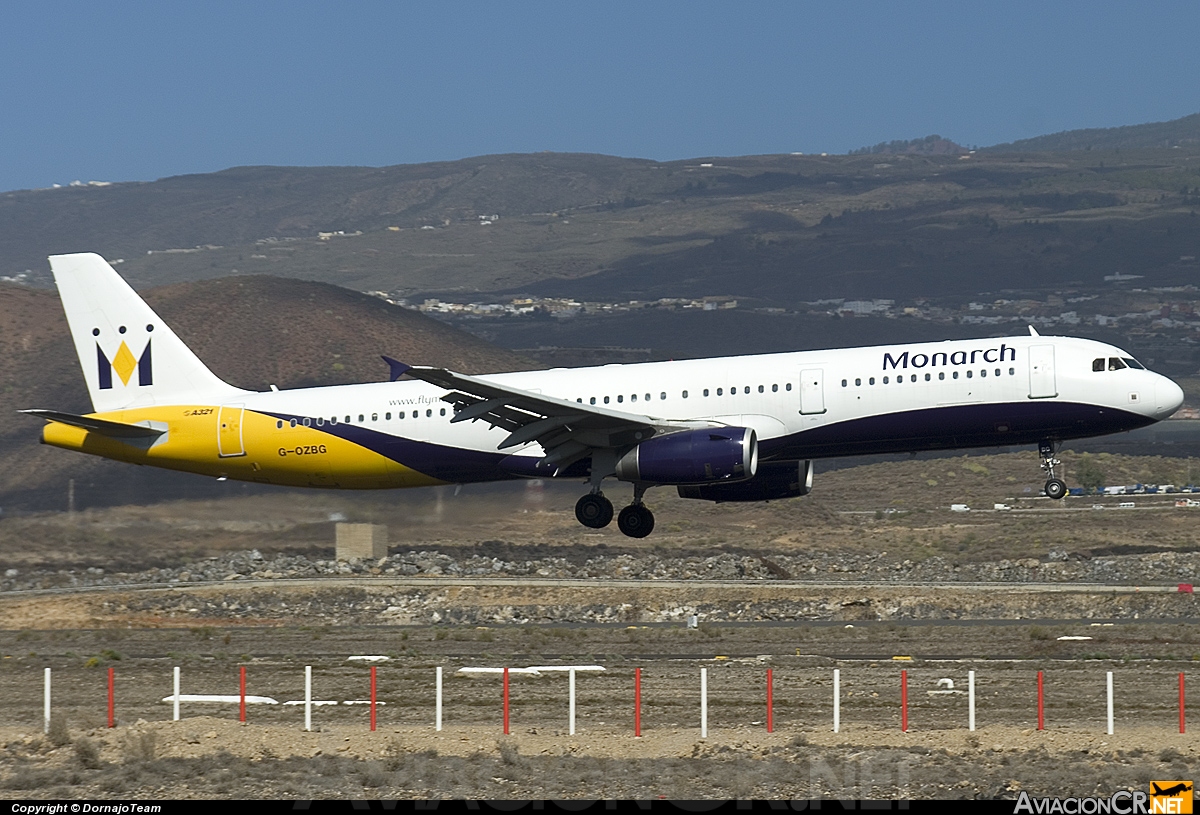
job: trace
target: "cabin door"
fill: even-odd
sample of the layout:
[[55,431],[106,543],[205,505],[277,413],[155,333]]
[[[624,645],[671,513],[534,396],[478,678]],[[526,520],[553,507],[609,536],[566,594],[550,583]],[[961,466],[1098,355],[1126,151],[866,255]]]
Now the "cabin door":
[[1054,345],[1034,345],[1029,348],[1029,359],[1030,399],[1057,397],[1054,352]]
[[800,413],[806,415],[822,414],[826,412],[823,390],[823,369],[809,369],[801,372],[800,381]]
[[219,456],[224,457],[240,456],[245,455],[242,427],[244,409],[243,405],[224,405],[219,408],[218,415],[218,448]]

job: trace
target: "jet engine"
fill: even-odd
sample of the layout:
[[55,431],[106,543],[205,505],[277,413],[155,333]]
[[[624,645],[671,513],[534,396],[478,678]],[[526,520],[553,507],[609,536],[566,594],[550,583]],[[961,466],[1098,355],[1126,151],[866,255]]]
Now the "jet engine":
[[620,480],[656,484],[705,484],[740,481],[753,477],[756,473],[758,452],[756,435],[754,429],[738,427],[725,427],[713,429],[689,430],[652,438],[639,444],[620,457],[616,465],[616,475]]
[[807,495],[812,489],[813,470],[812,461],[794,461],[778,462],[769,461],[758,464],[756,477],[735,483],[725,483],[677,486],[679,496],[683,498],[710,500],[716,502],[747,502],[772,500]]

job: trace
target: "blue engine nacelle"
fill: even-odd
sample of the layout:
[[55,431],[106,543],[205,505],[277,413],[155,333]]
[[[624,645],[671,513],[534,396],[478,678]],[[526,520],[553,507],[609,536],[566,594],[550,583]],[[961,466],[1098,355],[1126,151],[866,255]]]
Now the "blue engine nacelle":
[[740,481],[754,477],[757,467],[758,450],[755,431],[749,428],[726,427],[714,429],[690,430],[652,438],[639,444],[621,456],[616,465],[616,475],[620,480],[658,484],[705,484]]
[[755,478],[735,483],[678,486],[678,494],[683,498],[709,500],[716,502],[745,502],[773,500],[807,495],[812,489],[813,468],[811,461],[796,461],[778,462],[769,461],[759,464]]

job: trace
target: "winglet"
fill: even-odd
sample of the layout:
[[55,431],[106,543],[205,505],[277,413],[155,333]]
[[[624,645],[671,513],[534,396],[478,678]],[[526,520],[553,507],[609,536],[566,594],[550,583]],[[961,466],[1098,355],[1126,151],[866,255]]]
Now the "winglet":
[[412,369],[412,366],[406,364],[398,361],[383,354],[382,359],[389,365],[389,381],[395,381]]

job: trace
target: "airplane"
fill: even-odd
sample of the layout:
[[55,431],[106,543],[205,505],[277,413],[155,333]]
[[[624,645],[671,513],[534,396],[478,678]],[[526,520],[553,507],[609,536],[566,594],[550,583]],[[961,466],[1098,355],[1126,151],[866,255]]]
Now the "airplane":
[[649,487],[674,486],[683,498],[721,502],[762,501],[807,495],[812,488],[814,459],[947,449],[1038,444],[1047,497],[1060,500],[1067,492],[1055,455],[1060,442],[1139,428],[1167,418],[1183,404],[1183,391],[1172,380],[1150,371],[1118,347],[1086,339],[1031,335],[495,374],[476,376],[384,358],[391,370],[388,382],[257,392],[234,387],[217,378],[100,255],[82,252],[49,259],[95,412],[83,416],[45,409],[22,411],[45,420],[41,440],[46,444],[127,462],[249,482],[317,488],[384,489],[532,478],[580,479],[589,485],[574,509],[579,523],[598,530],[612,522],[615,507],[601,489],[608,478],[632,485],[632,501],[616,515],[620,532],[638,539],[651,533],[655,517],[642,500]]
[[1152,782],[1151,785],[1153,789],[1151,796],[1160,796],[1173,797],[1192,790],[1192,785],[1185,782],[1178,783],[1165,789],[1160,788],[1157,783]]

